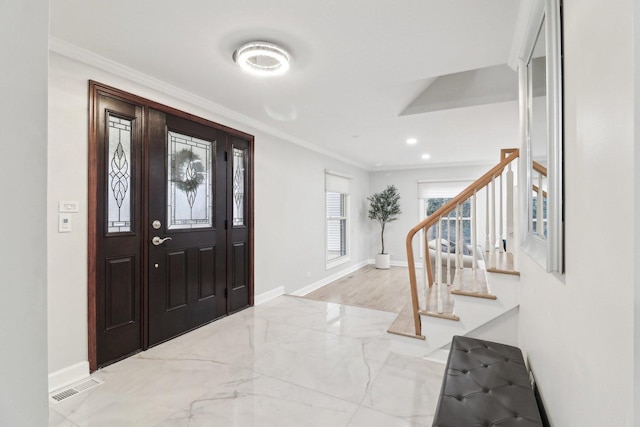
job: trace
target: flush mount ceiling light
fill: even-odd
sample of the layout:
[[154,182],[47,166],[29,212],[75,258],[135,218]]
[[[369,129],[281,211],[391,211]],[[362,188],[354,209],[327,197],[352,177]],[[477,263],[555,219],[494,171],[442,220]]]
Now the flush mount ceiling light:
[[412,145],[416,144],[417,143],[417,139],[415,138],[408,138],[406,141],[407,144]]
[[261,76],[272,76],[285,74],[289,70],[291,57],[282,47],[272,43],[260,41],[255,41],[244,44],[234,52],[233,57],[234,61],[244,70],[250,73]]
[[423,153],[421,157],[423,160],[427,160],[431,158],[430,154],[426,153],[424,155]]

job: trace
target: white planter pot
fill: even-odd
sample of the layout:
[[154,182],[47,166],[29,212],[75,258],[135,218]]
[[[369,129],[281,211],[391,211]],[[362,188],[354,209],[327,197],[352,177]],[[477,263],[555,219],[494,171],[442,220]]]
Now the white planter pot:
[[375,260],[375,267],[378,269],[389,269],[390,267],[390,254],[386,253],[387,254],[377,254]]

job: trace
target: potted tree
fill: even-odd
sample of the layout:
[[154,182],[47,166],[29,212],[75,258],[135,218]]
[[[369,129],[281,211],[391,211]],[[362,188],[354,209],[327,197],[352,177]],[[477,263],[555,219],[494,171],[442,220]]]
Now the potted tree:
[[383,269],[389,269],[390,265],[390,254],[385,253],[384,242],[384,237],[385,225],[390,222],[396,220],[398,215],[402,213],[400,207],[399,202],[400,196],[395,186],[389,185],[386,189],[367,198],[370,203],[370,209],[368,215],[370,219],[378,221],[381,227],[381,252],[376,255],[375,264],[376,268]]

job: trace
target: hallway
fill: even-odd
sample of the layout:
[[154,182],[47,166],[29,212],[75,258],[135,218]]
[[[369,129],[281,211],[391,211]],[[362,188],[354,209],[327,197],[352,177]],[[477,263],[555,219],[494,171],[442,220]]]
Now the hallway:
[[287,296],[283,296],[220,320],[103,369],[94,374],[103,384],[50,406],[50,427],[89,426],[160,426],[164,427],[227,426],[305,426],[386,427],[431,426],[445,365],[390,353],[390,336],[384,332],[397,314]]

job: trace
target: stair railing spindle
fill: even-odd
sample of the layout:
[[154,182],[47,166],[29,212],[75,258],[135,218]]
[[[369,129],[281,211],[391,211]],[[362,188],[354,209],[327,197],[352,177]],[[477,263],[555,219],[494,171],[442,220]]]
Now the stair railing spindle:
[[437,312],[441,314],[443,311],[442,288],[442,262],[441,257],[442,253],[441,240],[442,217],[439,217],[437,222],[436,239],[436,272],[437,300]]
[[503,174],[501,174],[499,180],[499,218],[498,237],[499,253],[504,253],[504,247],[503,243],[504,237],[504,231],[503,233],[504,225],[503,214],[504,210],[503,199]]
[[537,204],[536,223],[537,221],[536,229],[536,233],[541,236],[544,236],[544,199],[543,178],[543,174],[539,172],[538,175],[538,179],[537,200]]
[[495,238],[495,225],[496,227],[495,219],[496,215],[495,192],[495,176],[492,176],[490,187],[491,195],[490,205],[491,207],[490,229],[489,233],[490,237],[489,248],[489,263],[492,268],[496,269]]
[[485,225],[485,251],[489,256],[490,246],[489,236],[490,230],[490,205],[489,201],[490,199],[489,188],[488,185],[485,189],[486,202],[485,206],[486,208]]
[[456,270],[456,276],[459,270],[463,268],[463,262],[460,242],[462,242],[460,237],[462,233],[462,218],[461,213],[460,204],[457,204],[456,209],[456,223],[455,221],[456,227],[455,229],[456,233],[456,241],[455,250],[456,260],[455,264]]
[[448,243],[447,248],[447,253],[446,255],[447,259],[446,270],[447,268],[446,275],[446,284],[449,285],[451,284],[451,260],[450,262],[451,256],[451,251],[450,253],[451,245],[451,226],[450,228],[451,222],[450,223],[451,218],[449,214],[447,217],[446,223],[447,231],[447,239]]
[[472,262],[472,272],[473,288],[474,292],[477,292],[477,282],[476,280],[477,272],[477,214],[476,216],[477,208],[476,200],[477,196],[477,192],[475,189],[471,198],[471,230]]
[[507,192],[506,197],[506,234],[507,246],[508,250],[513,252],[514,244],[514,214],[513,205],[514,195],[513,191],[514,179],[514,174],[510,163],[506,174],[506,188]]

